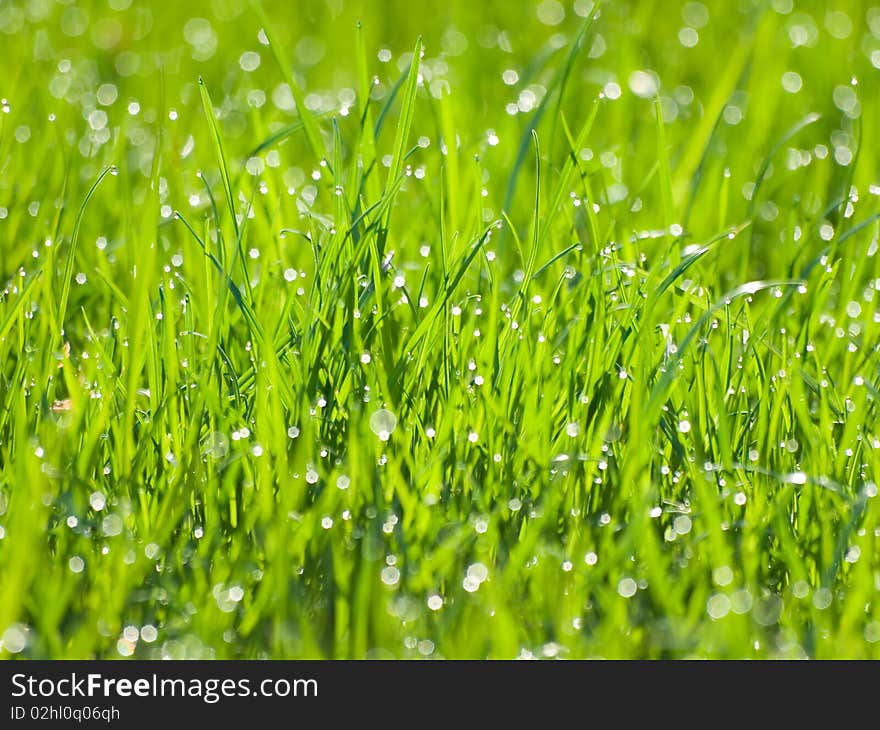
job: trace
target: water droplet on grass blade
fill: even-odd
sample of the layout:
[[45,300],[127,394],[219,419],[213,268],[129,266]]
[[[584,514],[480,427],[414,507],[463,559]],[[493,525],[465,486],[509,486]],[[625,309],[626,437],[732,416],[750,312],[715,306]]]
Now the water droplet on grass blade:
[[389,439],[397,424],[397,417],[390,411],[386,409],[379,409],[371,415],[369,423],[371,431],[383,442]]
[[622,579],[619,583],[617,589],[619,595],[625,598],[629,598],[636,594],[638,587],[635,581],[631,578],[627,577]]
[[14,654],[20,653],[27,646],[28,640],[28,628],[22,624],[14,624],[5,630],[0,641],[4,649],[8,652]]
[[475,578],[471,576],[467,576],[463,579],[462,586],[466,592],[472,593],[477,591],[480,586],[480,582]]
[[723,594],[714,594],[707,600],[707,612],[712,619],[718,620],[726,616],[731,611],[731,601],[727,595]]
[[389,586],[393,586],[397,584],[400,578],[400,572],[396,567],[388,566],[381,571],[381,579],[384,584]]
[[115,536],[121,533],[124,525],[121,516],[115,515],[109,515],[102,520],[102,530],[105,536]]

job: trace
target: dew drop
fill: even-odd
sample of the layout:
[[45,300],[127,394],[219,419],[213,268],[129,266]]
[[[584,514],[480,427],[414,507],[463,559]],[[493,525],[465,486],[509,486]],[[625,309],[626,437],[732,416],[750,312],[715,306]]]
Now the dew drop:
[[379,409],[372,414],[369,421],[369,425],[372,432],[383,442],[389,440],[391,433],[395,430],[397,423],[397,417],[390,411],[386,409]]
[[631,578],[627,577],[620,580],[618,584],[617,591],[620,596],[625,598],[629,598],[635,595],[638,588],[637,583]]

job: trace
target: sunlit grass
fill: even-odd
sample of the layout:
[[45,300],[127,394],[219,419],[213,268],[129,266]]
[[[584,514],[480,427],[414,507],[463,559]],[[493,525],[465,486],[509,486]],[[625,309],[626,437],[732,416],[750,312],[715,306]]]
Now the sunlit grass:
[[448,8],[335,0],[301,5],[218,0],[199,8],[124,1],[60,4],[45,1],[0,5],[5,60],[0,127],[0,657],[108,657],[877,657],[880,638],[878,547],[878,257],[880,12],[865,3],[757,2],[451,3]]

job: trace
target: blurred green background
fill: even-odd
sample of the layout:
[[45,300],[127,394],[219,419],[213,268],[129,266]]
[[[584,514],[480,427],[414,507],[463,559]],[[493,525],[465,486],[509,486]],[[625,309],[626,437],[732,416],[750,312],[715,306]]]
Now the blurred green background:
[[[539,131],[544,157],[556,164],[565,147],[554,111],[559,108],[576,131],[600,91],[615,102],[604,106],[581,158],[589,163],[623,229],[658,229],[659,187],[649,177],[657,160],[652,101],[655,89],[661,100],[678,210],[688,213],[682,222],[696,238],[712,235],[723,225],[744,221],[750,208],[749,191],[763,159],[786,130],[812,112],[823,118],[793,140],[768,168],[753,241],[753,276],[774,274],[773,242],[793,205],[820,221],[826,202],[844,199],[850,183],[867,190],[876,166],[867,161],[852,180],[852,162],[858,154],[876,155],[877,106],[859,100],[876,85],[880,55],[880,10],[865,2],[808,2],[744,0],[737,2],[606,2],[595,30],[574,62],[560,106],[553,83],[592,4],[589,0],[561,2],[357,2],[334,0],[330,2],[266,3],[265,8],[312,110],[337,117],[348,152],[355,127],[355,26],[360,21],[376,82],[372,95],[380,105],[407,67],[415,38],[423,35],[426,50],[413,134],[437,142],[454,130],[456,157],[464,167],[480,154],[487,220],[498,216],[506,201],[530,207],[532,163],[523,166],[514,201],[507,201],[509,173],[531,124],[543,115]],[[176,160],[168,171],[168,204],[175,208],[202,189],[192,172],[210,164],[209,150],[187,141],[201,138],[204,122],[196,79],[203,76],[217,105],[227,151],[241,165],[258,142],[297,115],[291,94],[269,52],[259,39],[260,24],[248,3],[226,0],[185,5],[116,0],[89,3],[3,0],[0,21],[4,47],[2,93],[9,108],[3,118],[2,144],[7,170],[0,179],[0,206],[28,205],[34,190],[61,189],[66,162],[81,156],[68,181],[70,196],[93,180],[100,166],[114,162],[148,175],[161,128],[166,160]],[[299,134],[274,151],[268,162],[284,186],[300,187],[318,163]],[[26,230],[5,231],[3,273],[9,275],[40,229],[39,221],[25,221]],[[393,125],[387,125],[378,149],[390,150]],[[546,115],[538,109],[549,88],[553,97]],[[526,220],[511,203],[511,218],[521,224]],[[691,200],[691,187],[698,172],[700,189]],[[695,206],[714,214],[690,216]],[[161,127],[155,123],[159,114],[171,116]],[[327,186],[318,186],[317,196],[330,196]],[[784,167],[796,174],[774,174]]]

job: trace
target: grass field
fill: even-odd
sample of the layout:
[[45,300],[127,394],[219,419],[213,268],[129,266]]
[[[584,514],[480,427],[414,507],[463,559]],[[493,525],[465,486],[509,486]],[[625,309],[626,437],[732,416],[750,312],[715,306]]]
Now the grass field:
[[137,0],[0,0],[0,657],[63,658],[489,658],[880,657],[880,512],[875,473],[880,461],[880,256],[880,9],[860,0],[466,2],[202,0],[192,4]]

